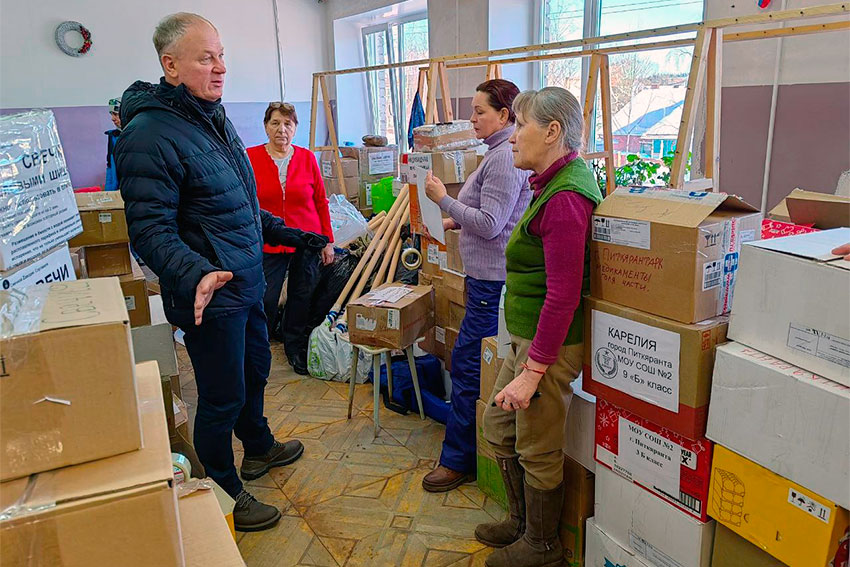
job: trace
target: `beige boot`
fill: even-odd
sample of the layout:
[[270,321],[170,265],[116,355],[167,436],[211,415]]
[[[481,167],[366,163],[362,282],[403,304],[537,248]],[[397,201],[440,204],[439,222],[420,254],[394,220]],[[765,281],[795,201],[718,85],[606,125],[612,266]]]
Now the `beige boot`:
[[496,457],[507,493],[509,517],[501,522],[481,524],[476,527],[475,536],[478,541],[491,547],[500,548],[512,544],[521,538],[525,530],[525,513],[526,509],[524,491],[524,472],[517,457],[511,458]]
[[526,483],[524,488],[526,505],[526,529],[523,537],[513,544],[493,552],[486,560],[485,565],[489,567],[563,567],[565,563],[563,550],[558,535],[558,531],[564,495],[564,485],[548,491],[537,490]]

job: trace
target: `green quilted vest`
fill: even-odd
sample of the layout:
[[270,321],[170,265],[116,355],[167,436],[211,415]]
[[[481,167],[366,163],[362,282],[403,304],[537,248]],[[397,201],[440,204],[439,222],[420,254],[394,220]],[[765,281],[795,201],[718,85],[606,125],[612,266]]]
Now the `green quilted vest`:
[[[547,291],[543,244],[540,238],[529,233],[528,226],[548,200],[559,191],[576,191],[597,205],[603,200],[593,173],[582,158],[576,158],[561,169],[547,185],[539,196],[534,198],[513,231],[506,247],[506,263],[507,273],[505,303],[505,319],[509,333],[530,340],[534,338]],[[564,344],[569,345],[581,343],[583,339],[583,299],[576,310]],[[585,245],[585,261],[582,286],[582,296],[589,292],[589,246]]]

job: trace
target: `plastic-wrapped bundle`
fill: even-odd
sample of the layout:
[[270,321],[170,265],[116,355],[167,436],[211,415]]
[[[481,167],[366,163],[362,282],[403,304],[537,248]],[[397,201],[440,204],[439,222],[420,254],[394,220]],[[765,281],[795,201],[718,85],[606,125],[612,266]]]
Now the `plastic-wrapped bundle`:
[[29,261],[63,243],[82,231],[82,227],[53,113],[47,109],[0,117],[0,270],[4,271]]
[[476,137],[472,124],[467,120],[457,120],[452,122],[422,125],[414,129],[414,151],[419,152],[437,152],[457,150],[473,147],[480,143]]
[[341,248],[346,246],[358,238],[367,236],[371,236],[367,221],[354,205],[347,201],[345,197],[341,195],[331,195],[329,198],[329,209],[331,224],[334,236],[335,245]]

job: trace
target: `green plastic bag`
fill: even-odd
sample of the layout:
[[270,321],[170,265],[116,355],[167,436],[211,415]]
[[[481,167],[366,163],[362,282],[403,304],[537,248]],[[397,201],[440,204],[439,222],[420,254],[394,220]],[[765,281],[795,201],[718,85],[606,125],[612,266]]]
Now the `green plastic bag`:
[[396,198],[393,194],[393,176],[388,176],[373,184],[369,188],[371,195],[372,212],[376,214],[382,211],[389,211],[393,204]]

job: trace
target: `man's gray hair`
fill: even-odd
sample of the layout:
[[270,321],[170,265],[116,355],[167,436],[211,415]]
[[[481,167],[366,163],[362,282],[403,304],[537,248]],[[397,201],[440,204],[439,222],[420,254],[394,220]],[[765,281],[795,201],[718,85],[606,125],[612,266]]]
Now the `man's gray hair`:
[[579,152],[583,150],[583,112],[580,104],[576,97],[566,89],[559,87],[546,87],[538,91],[531,90],[520,93],[515,99],[512,106],[515,113],[521,114],[525,121],[532,120],[545,128],[553,121],[557,122],[561,128],[561,142],[565,149]]
[[154,32],[153,41],[158,57],[162,57],[163,54],[173,47],[175,43],[181,39],[191,25],[199,23],[205,23],[216,29],[214,25],[206,19],[197,14],[185,12],[179,12],[165,17],[159,22]]

